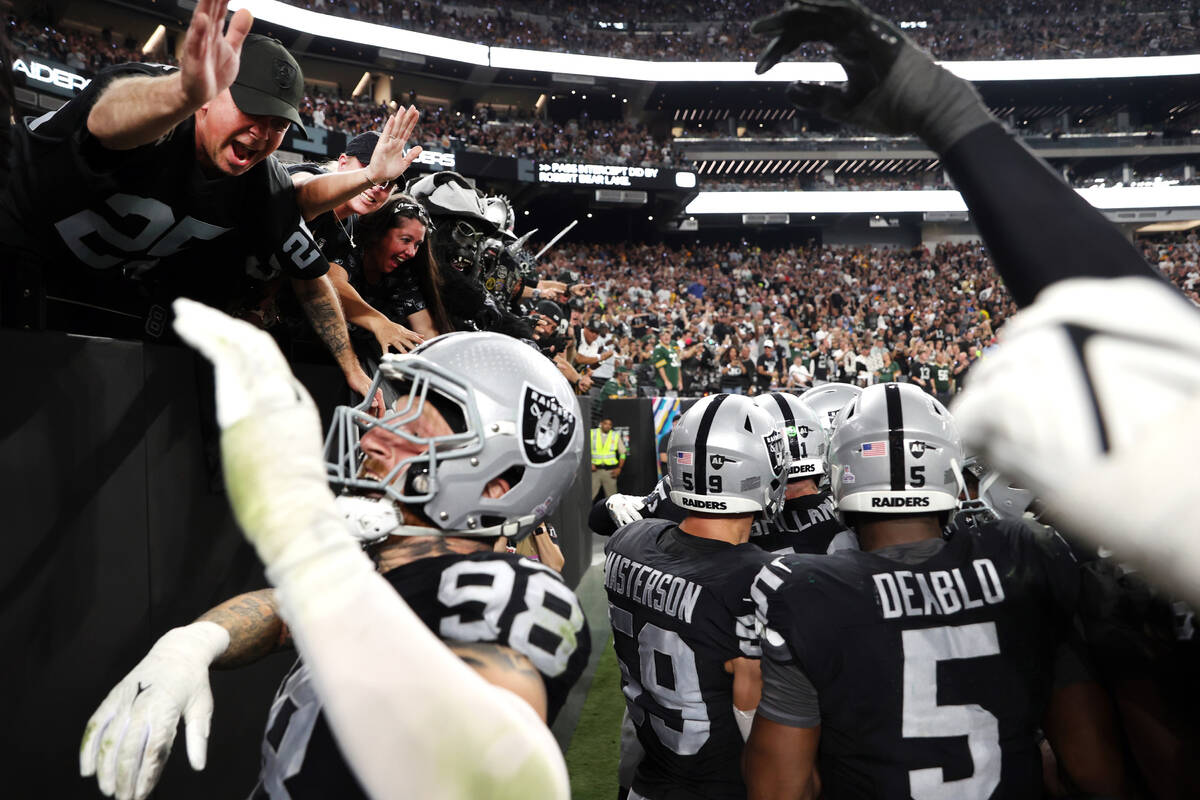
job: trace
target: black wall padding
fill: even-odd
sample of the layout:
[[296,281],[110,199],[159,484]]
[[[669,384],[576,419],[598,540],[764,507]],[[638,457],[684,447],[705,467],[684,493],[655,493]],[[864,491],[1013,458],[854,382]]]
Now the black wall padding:
[[[86,720],[111,688],[168,628],[183,624],[236,593],[267,586],[259,563],[233,523],[216,465],[218,454],[212,410],[212,380],[210,367],[187,349],[57,334],[0,330],[7,379],[0,402],[0,504],[5,552],[0,561],[0,683],[4,688],[4,724],[0,726],[0,764],[5,798],[100,798],[95,781],[78,777],[78,748]],[[294,656],[280,653],[250,668],[212,674],[215,708],[207,768],[202,774],[189,769],[181,731],[156,797],[177,800],[246,797],[257,775],[261,731],[275,688]],[[572,586],[591,561],[590,533],[586,528],[586,499],[564,501],[557,520]],[[340,373],[331,366],[302,366],[296,369],[328,421],[332,406],[347,399]],[[585,495],[591,481],[580,481],[578,494]]]

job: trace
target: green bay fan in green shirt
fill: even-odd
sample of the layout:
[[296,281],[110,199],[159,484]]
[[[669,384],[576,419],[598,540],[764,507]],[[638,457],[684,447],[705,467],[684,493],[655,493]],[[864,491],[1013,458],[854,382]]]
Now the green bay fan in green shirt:
[[606,381],[593,401],[592,410],[593,419],[598,418],[603,412],[605,400],[616,398],[631,398],[636,396],[636,391],[629,381],[629,369],[625,367],[617,367],[614,372],[614,376]]
[[952,396],[954,383],[952,375],[953,368],[945,351],[937,353],[937,359],[932,366],[932,385],[933,393],[941,403],[948,405]]
[[896,382],[900,373],[899,365],[892,360],[890,353],[885,352],[882,357],[882,366],[875,374],[875,383],[887,383]]
[[651,362],[655,372],[655,385],[665,395],[670,396],[679,394],[681,387],[681,360],[678,348],[672,340],[670,329],[664,328],[659,333],[659,342],[652,352],[651,357]]

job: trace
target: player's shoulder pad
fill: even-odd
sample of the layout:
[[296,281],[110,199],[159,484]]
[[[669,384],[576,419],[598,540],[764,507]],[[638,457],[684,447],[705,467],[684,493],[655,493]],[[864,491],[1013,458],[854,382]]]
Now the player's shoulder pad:
[[671,520],[655,518],[643,518],[628,524],[618,529],[609,540],[611,545],[622,540],[638,539],[649,536],[656,536],[663,530],[677,524]]
[[1053,527],[1041,523],[1031,517],[1024,517],[1020,519],[1000,519],[986,523],[978,528],[966,531],[969,535],[973,535],[982,541],[994,541],[1002,536],[1008,541],[1017,558],[1036,553],[1052,559],[1065,558],[1073,561],[1077,560],[1069,544]]
[[562,582],[564,582],[560,573],[536,560],[511,552],[480,551],[461,556],[465,559],[478,562],[504,561],[512,566],[545,573]]

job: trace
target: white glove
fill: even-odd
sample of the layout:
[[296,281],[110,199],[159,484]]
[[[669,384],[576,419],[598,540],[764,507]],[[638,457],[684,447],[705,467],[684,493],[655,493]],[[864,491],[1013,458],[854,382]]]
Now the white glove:
[[[221,444],[223,468],[231,506],[243,531],[269,569],[283,561],[314,555],[311,540],[292,549],[292,556],[285,559],[285,549],[299,540],[312,539],[298,535],[303,531],[311,532],[318,517],[337,516],[326,479],[320,423],[316,407],[304,387],[297,381],[272,338],[263,331],[194,301],[183,299],[175,301],[175,328],[179,335],[214,364],[218,421],[222,429]],[[344,533],[344,523],[338,522],[337,529]]]
[[[1200,546],[1200,519],[1190,507],[1197,492],[1193,458],[1200,441],[1200,310],[1164,283],[1140,277],[1107,280],[1079,279],[1055,283],[1003,328],[1001,346],[971,369],[966,388],[952,407],[968,448],[1044,501],[1056,526],[1108,548],[1170,589],[1183,590],[1190,600],[1200,599],[1200,579],[1188,572],[1200,570],[1200,552],[1193,558],[1184,554]],[[1165,548],[1178,535],[1183,541]]]
[[605,499],[605,506],[611,517],[618,527],[622,527],[635,521],[643,518],[640,512],[644,507],[644,502],[642,498],[623,494],[614,494]]
[[102,794],[124,800],[145,798],[154,788],[171,751],[181,715],[185,724],[188,759],[195,770],[205,769],[206,747],[214,707],[208,674],[210,663],[229,647],[229,633],[216,623],[203,621],[169,631],[156,642],[144,659],[113,688],[87,723],[80,751],[80,772],[85,778],[95,774]]

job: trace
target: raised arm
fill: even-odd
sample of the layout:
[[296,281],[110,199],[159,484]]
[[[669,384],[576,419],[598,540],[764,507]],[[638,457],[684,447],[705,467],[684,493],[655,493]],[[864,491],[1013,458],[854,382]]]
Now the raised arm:
[[787,97],[801,108],[818,111],[830,118],[892,134],[916,134],[938,153],[964,199],[998,269],[1017,303],[1028,306],[1042,289],[1059,280],[1082,277],[1157,276],[1120,232],[1048,167],[1000,126],[970,83],[939,67],[895,26],[852,0],[807,0],[754,23],[752,31],[775,37],[758,63],[757,72],[764,72],[805,41],[823,41],[834,45],[833,54],[848,74],[845,84],[792,83]]
[[115,80],[104,90],[90,111],[87,122],[88,131],[108,150],[130,150],[157,140],[231,85],[238,74],[242,44],[254,20],[249,11],[242,9],[233,15],[227,32],[223,32],[228,0],[200,0],[197,4],[184,41],[179,72],[159,77],[134,76]]
[[326,173],[301,182],[296,187],[298,205],[305,220],[310,220],[346,202],[370,187],[381,187],[399,178],[421,153],[423,149],[418,145],[406,151],[404,145],[414,130],[420,113],[413,105],[392,115],[385,124],[368,166],[355,170]]

